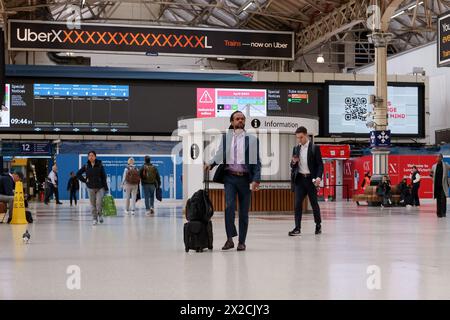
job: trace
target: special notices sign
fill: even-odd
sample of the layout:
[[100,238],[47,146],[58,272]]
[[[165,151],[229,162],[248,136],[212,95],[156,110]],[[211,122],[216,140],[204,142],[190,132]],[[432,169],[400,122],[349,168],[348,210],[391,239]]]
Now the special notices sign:
[[445,14],[441,15],[438,19],[438,67],[450,66],[450,11]]
[[103,52],[156,55],[215,57],[221,57],[251,59],[267,59],[294,60],[294,32],[288,32],[195,28],[183,28],[171,27],[119,25],[92,23],[82,23],[78,26],[69,25],[65,22],[9,20],[9,50],[28,51],[76,51]]

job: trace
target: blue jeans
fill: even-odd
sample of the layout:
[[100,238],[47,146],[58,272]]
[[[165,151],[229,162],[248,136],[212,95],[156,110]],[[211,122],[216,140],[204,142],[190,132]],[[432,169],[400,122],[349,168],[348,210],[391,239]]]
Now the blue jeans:
[[156,186],[153,184],[142,184],[144,195],[145,200],[145,204],[146,210],[149,210],[154,207],[155,192]]
[[251,191],[249,185],[248,178],[244,176],[243,177],[226,174],[224,178],[225,198],[226,203],[225,214],[225,223],[227,238],[231,238],[238,235],[235,225],[236,195],[238,196],[239,202],[239,243],[245,244],[249,220],[249,215],[248,215],[251,197]]

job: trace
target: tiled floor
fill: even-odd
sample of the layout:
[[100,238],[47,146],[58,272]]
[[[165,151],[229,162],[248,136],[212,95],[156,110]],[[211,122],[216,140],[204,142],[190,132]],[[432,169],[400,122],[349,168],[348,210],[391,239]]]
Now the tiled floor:
[[[437,219],[433,202],[424,202],[420,208],[378,208],[358,207],[353,203],[321,203],[323,214],[323,235],[313,235],[314,225],[311,215],[306,214],[301,237],[289,238],[286,233],[293,227],[292,215],[259,215],[251,217],[246,252],[219,251],[225,240],[223,214],[217,214],[214,218],[215,249],[211,252],[185,254],[182,228],[184,221],[178,204],[164,204],[153,217],[145,217],[142,208],[136,217],[113,217],[105,219],[105,224],[93,227],[86,202],[76,208],[70,208],[66,202],[63,206],[36,204],[32,205],[37,218],[33,225],[0,225],[0,299],[222,299],[450,299],[450,219]],[[23,244],[21,236],[27,227],[32,237],[30,245]],[[74,265],[79,267],[79,277],[70,268]],[[69,290],[76,283],[81,283],[81,289]]]

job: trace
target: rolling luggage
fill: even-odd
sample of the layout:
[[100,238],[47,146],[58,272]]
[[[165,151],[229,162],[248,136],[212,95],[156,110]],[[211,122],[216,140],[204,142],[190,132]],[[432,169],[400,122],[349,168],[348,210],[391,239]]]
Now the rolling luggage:
[[206,223],[213,217],[214,211],[211,201],[209,197],[209,172],[206,172],[206,177],[204,183],[204,189],[201,189],[194,193],[192,197],[187,200],[186,207],[186,219],[189,221],[202,221]]
[[207,224],[202,221],[190,221],[184,224],[184,235],[185,251],[194,250],[197,252],[201,252],[206,248],[212,251],[213,247],[213,231],[212,222],[208,220]]
[[186,218],[188,221],[184,226],[184,235],[185,251],[189,253],[189,250],[196,250],[196,252],[201,252],[206,248],[213,250],[213,229],[211,219],[214,212],[212,204],[209,197],[209,171],[207,171],[204,183],[204,188],[198,191],[187,201],[186,208]]

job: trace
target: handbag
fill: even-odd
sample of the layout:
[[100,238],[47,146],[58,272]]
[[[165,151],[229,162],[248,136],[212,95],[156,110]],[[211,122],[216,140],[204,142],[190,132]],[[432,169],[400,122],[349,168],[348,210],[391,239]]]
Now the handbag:
[[156,190],[156,198],[158,201],[162,201],[162,189],[159,187],[157,187]]
[[117,214],[117,210],[114,199],[112,195],[108,194],[109,195],[105,195],[102,200],[102,212],[103,216],[116,216]]

